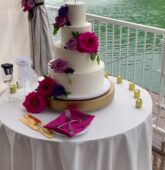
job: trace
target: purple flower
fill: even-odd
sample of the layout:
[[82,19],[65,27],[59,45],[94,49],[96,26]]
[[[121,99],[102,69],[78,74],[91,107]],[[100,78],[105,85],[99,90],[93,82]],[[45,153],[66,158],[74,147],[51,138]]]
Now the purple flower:
[[68,41],[66,44],[66,48],[70,50],[77,50],[77,47],[78,43],[77,38],[73,38],[69,40]]
[[66,92],[64,87],[60,85],[56,85],[53,91],[53,96],[56,97],[64,95],[67,95],[67,92]]
[[51,68],[55,71],[53,72],[63,73],[64,73],[64,72],[68,67],[69,63],[66,61],[61,59],[58,59],[54,60],[51,64]]
[[55,23],[56,21],[55,25],[58,27],[62,27],[66,24],[68,23],[68,17],[66,16],[62,17],[64,16],[57,16],[55,19]]
[[27,5],[30,7],[28,8],[33,8],[35,5],[34,0],[28,0],[27,3]]
[[67,7],[69,6],[64,5],[66,6],[61,6],[58,12],[58,15],[63,17],[67,16],[69,8]]

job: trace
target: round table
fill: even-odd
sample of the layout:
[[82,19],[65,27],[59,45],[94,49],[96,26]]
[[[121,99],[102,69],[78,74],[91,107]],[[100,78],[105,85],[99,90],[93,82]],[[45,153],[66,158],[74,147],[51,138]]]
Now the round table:
[[[135,100],[133,96],[133,91],[128,91],[129,81],[124,80],[122,84],[116,84],[116,77],[108,77],[115,85],[115,95],[112,103],[103,109],[89,113],[95,115],[95,118],[88,130],[84,133],[75,137],[71,138],[57,134],[56,133],[53,139],[47,139],[39,133],[31,129],[20,122],[19,119],[26,112],[20,100],[4,103],[0,105],[0,118],[1,122],[0,129],[0,169],[5,170],[86,170],[151,170],[152,168],[151,161],[152,149],[152,101],[150,96],[147,91],[137,86],[135,87],[141,90],[141,97],[143,101],[143,105],[141,109],[135,109]],[[59,116],[59,114],[51,110],[47,110],[39,114],[33,115],[42,120],[44,124],[45,124]],[[1,99],[5,98],[5,93],[1,98]]]

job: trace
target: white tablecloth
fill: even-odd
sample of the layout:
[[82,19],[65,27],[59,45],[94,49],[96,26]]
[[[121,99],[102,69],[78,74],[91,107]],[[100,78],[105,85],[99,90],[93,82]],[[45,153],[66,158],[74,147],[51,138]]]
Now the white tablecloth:
[[[151,170],[151,157],[152,135],[152,122],[151,120],[152,104],[151,98],[146,90],[139,87],[141,91],[141,97],[143,100],[143,105],[142,109],[135,109],[135,100],[133,97],[133,92],[128,90],[128,82],[124,80],[123,84],[120,85],[116,84],[116,79],[112,77],[109,78],[115,83],[115,94],[114,99],[111,104],[103,109],[91,113],[97,116],[86,133],[73,138],[69,138],[61,135],[57,135],[52,139],[47,139],[43,136],[27,127],[17,120],[26,112],[20,101],[14,102],[9,102],[0,106],[0,119],[2,123],[0,130],[0,170]],[[43,113],[34,115],[39,118],[45,123],[47,123],[59,115],[52,110],[48,110]]]

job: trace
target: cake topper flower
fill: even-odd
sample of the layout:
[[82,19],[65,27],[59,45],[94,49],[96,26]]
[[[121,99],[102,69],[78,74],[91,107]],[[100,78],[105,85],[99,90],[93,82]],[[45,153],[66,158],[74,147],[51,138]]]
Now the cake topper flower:
[[60,59],[57,59],[51,62],[51,66],[50,64],[51,68],[55,71],[53,72],[63,73],[67,74],[68,80],[70,84],[71,82],[71,78],[70,80],[69,74],[73,74],[74,72],[74,68],[73,70],[70,66],[69,68],[69,64],[68,61],[64,60],[59,58]]
[[53,24],[54,26],[53,35],[57,35],[56,34],[60,28],[64,26],[65,25],[69,26],[70,24],[70,22],[68,18],[68,11],[69,9],[67,5],[63,5],[65,6],[61,6],[58,11],[58,16],[55,17],[55,23]]
[[90,54],[90,57],[93,62],[96,58],[98,64],[100,63],[100,59],[98,53],[97,55],[98,50],[99,42],[98,44],[98,39],[95,33],[91,32],[80,33],[80,34],[77,32],[72,32],[73,38],[69,39],[67,42],[65,47],[63,48],[70,50],[75,50],[83,53],[87,53]]

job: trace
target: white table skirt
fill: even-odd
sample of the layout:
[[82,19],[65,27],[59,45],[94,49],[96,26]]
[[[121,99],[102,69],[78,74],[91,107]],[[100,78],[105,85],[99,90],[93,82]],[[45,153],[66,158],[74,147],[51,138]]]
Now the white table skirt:
[[[0,119],[2,122],[0,129],[0,169],[5,170],[82,170],[152,170],[151,162],[152,132],[152,121],[151,117],[152,107],[152,101],[147,91],[141,88],[141,96],[143,100],[143,109],[135,109],[135,101],[133,97],[133,92],[128,91],[128,82],[124,81],[122,85],[115,84],[115,96],[113,102],[108,106],[103,109],[93,113],[96,117],[89,130],[89,131],[80,136],[70,138],[57,135],[52,139],[46,139],[41,135],[22,124],[18,120],[25,111],[19,102],[1,105],[0,114]],[[52,111],[48,110],[43,113],[35,115],[46,123],[59,115]],[[111,77],[111,81],[115,82],[115,79]]]

